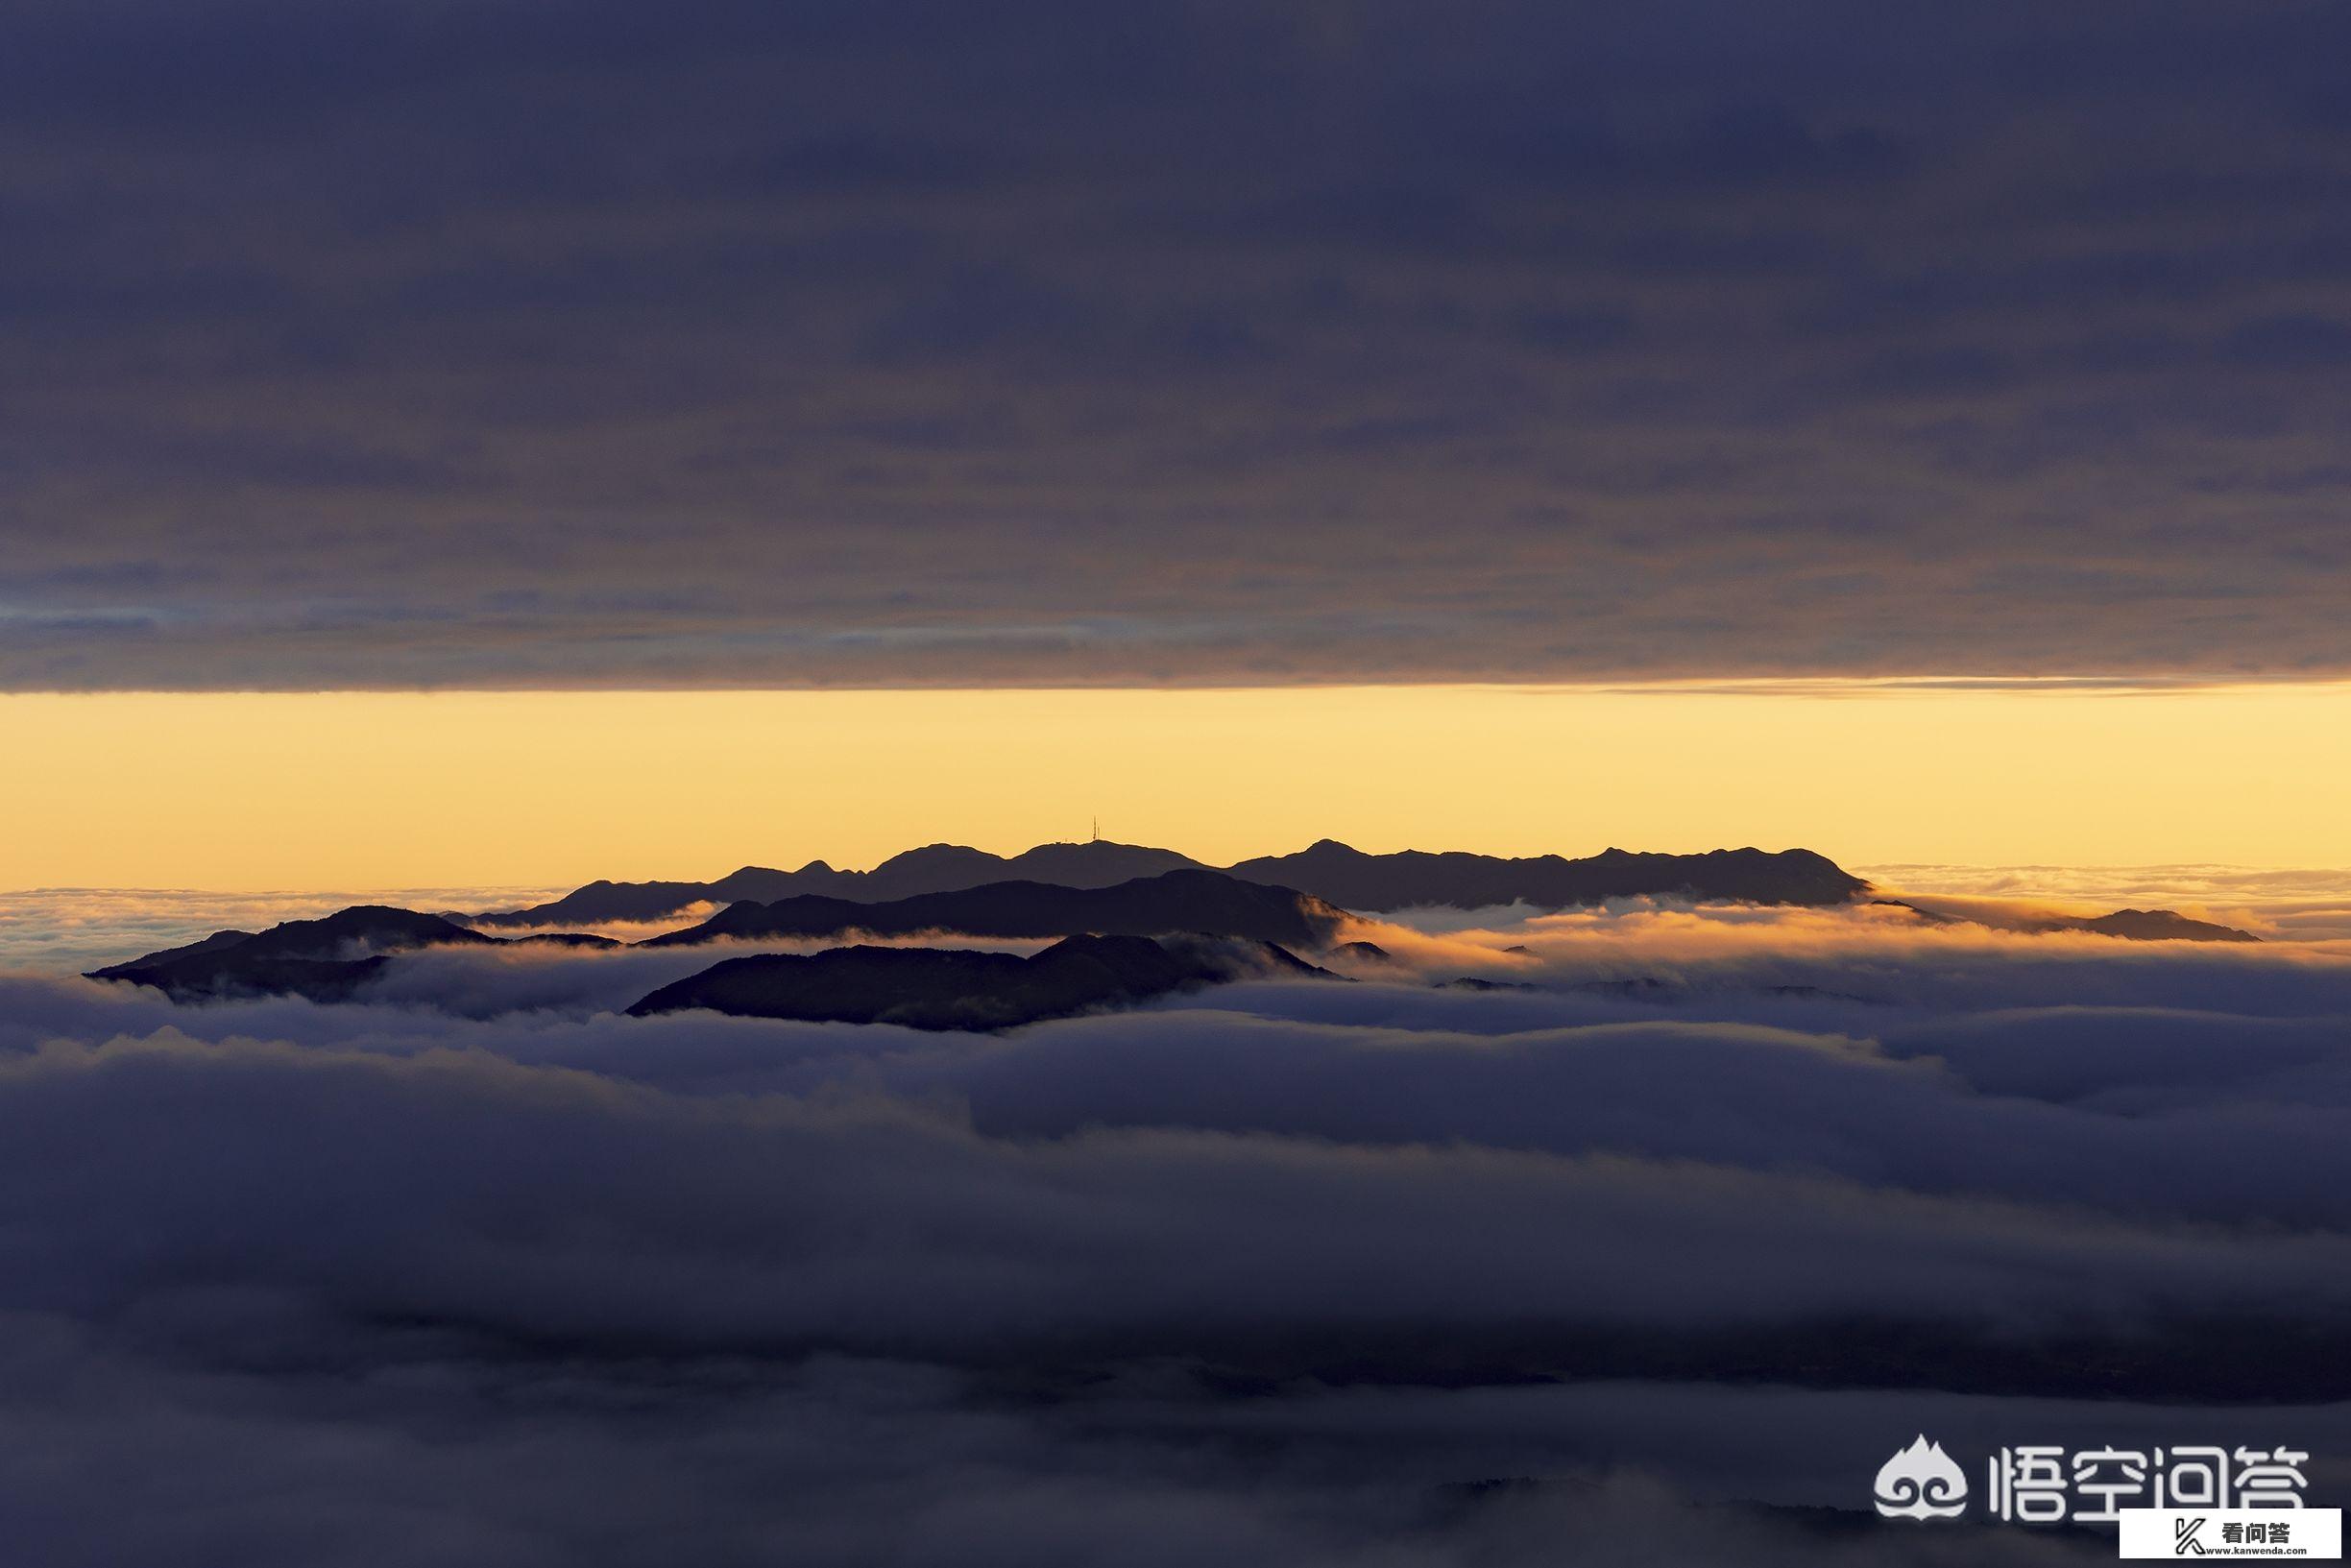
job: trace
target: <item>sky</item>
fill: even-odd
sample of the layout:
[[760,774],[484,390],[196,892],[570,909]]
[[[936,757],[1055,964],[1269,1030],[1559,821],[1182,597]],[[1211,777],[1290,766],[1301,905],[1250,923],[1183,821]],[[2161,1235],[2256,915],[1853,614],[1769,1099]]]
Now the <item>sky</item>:
[[[1515,852],[1805,842],[1852,861],[2335,864],[2351,858],[2333,812],[2351,573],[2342,439],[2351,411],[2351,17],[2328,4],[2075,7],[1670,4],[748,4],[1,0],[0,693],[91,695],[86,709],[10,705],[8,803],[42,828],[0,849],[0,885],[532,884],[818,856],[853,865],[937,837],[1005,849],[1107,829],[1213,857],[1341,838]],[[2048,685],[2152,694],[2139,707],[2045,702]],[[772,694],[650,706],[643,692]]]
[[2172,865],[2155,883],[2179,898],[2193,863],[2315,869],[2351,867],[2339,781],[2351,773],[2351,687],[2291,684],[2163,692],[2072,689],[1396,688],[1106,690],[0,695],[0,720],[26,762],[0,772],[0,818],[43,827],[0,841],[0,886],[260,889],[574,885],[594,879],[715,878],[746,863],[862,868],[921,842],[966,842],[1000,853],[1091,835],[1175,848],[1213,863],[1296,850],[1327,835],[1373,851],[1437,847],[1513,855],[1807,846],[1856,868],[1906,862],[1889,885],[1960,891],[1949,865]]
[[2351,17],[2332,4],[2056,6],[1390,4],[680,4],[9,0],[0,83],[1,687],[33,689],[1274,685],[1893,675],[2294,678],[2345,674],[2351,240]]

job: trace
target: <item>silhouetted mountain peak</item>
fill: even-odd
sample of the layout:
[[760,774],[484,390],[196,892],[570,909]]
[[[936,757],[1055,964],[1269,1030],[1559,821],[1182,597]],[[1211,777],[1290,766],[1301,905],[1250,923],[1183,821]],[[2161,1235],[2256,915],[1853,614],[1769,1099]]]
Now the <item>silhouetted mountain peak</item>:
[[2122,909],[2097,916],[2041,916],[1996,910],[1975,913],[1936,911],[1903,900],[1876,899],[1872,905],[1904,909],[1923,922],[1938,926],[1964,924],[2032,934],[2077,932],[2135,941],[2173,941],[2258,943],[2263,939],[2251,932],[2189,917],[2168,909]]
[[1080,887],[1100,887],[1177,870],[1205,871],[1200,862],[1174,851],[1101,840],[1038,845],[1010,858],[1004,869],[1019,879]]
[[2235,943],[2253,943],[2262,940],[2251,932],[2188,917],[2169,909],[2144,910],[2126,907],[2101,916],[2065,921],[2061,928],[2141,941],[2169,940]]
[[495,939],[439,917],[392,906],[359,905],[317,919],[281,923],[230,950],[246,956],[313,959],[369,956],[440,944],[487,944]]
[[867,875],[923,867],[980,865],[1002,865],[1005,858],[971,846],[949,843],[942,841],[903,851],[885,859]]

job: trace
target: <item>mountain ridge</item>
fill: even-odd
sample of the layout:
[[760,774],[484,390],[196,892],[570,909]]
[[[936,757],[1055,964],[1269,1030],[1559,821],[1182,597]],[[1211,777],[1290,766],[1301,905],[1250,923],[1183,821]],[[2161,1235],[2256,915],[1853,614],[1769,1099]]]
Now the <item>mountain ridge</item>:
[[546,904],[472,916],[473,924],[492,928],[655,920],[702,903],[772,902],[804,894],[861,903],[882,903],[932,893],[958,891],[998,881],[1028,880],[1073,887],[1098,887],[1175,869],[1213,869],[1173,851],[1100,841],[1044,844],[1006,857],[967,846],[935,843],[899,852],[868,871],[842,871],[818,858],[792,872],[748,864],[712,882],[670,881],[619,882],[598,880]]
[[2181,941],[2234,944],[2260,943],[2264,938],[2250,931],[2187,916],[2167,908],[2124,908],[2095,916],[2049,915],[2001,918],[1990,914],[1933,909],[1906,900],[1883,898],[1871,901],[1874,905],[1903,909],[1923,923],[1935,926],[1972,925],[2033,935],[2082,933],[2130,941]]
[[1014,880],[1094,889],[1171,870],[1219,871],[1243,880],[1291,887],[1351,910],[1381,912],[1415,906],[1486,907],[1521,903],[1550,909],[1590,905],[1624,897],[1688,897],[1697,901],[1821,905],[1847,903],[1870,886],[1812,850],[1719,849],[1690,854],[1635,853],[1612,847],[1581,860],[1554,855],[1511,858],[1462,852],[1405,851],[1374,856],[1326,837],[1293,855],[1252,857],[1220,869],[1169,850],[1102,840],[1038,845],[1010,857],[942,842],[899,853],[867,872],[842,872],[818,859],[793,872],[747,865],[715,881],[592,882],[545,905],[473,916],[474,926],[495,928],[658,920],[704,903],[768,902],[804,895],[875,904]]

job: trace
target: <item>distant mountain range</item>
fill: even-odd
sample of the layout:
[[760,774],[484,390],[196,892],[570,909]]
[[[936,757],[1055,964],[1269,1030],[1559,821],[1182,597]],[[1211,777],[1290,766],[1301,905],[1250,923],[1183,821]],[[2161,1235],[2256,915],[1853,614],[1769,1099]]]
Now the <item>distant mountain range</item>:
[[[1289,950],[1327,953],[1335,961],[1377,967],[1389,956],[1369,943],[1336,944],[1348,914],[1336,901],[1268,880],[1276,868],[1299,869],[1325,885],[1412,903],[1587,902],[1645,892],[1754,903],[1844,903],[1867,885],[1809,852],[1722,851],[1688,856],[1610,853],[1585,860],[1506,860],[1449,855],[1368,856],[1327,841],[1297,856],[1249,862],[1230,873],[1182,865],[1095,886],[1020,879],[876,901],[798,892],[768,901],[739,899],[707,920],[638,944],[664,949],[725,940],[824,940],[857,934],[907,937],[934,931],[1002,939],[1061,938],[1051,965],[1002,954],[868,948],[728,961],[643,999],[638,1012],[707,1005],[780,1018],[884,1018],[939,1028],[952,1017],[1041,1018],[1232,977],[1238,965],[1272,972],[1312,970]],[[609,938],[571,931],[497,938],[452,918],[365,905],[254,933],[234,929],[90,972],[90,977],[150,985],[183,1002],[291,994],[326,1003],[349,1000],[400,953],[426,947],[538,943],[573,948],[619,946]],[[2027,931],[2080,931],[2133,940],[2259,941],[2253,934],[2163,910],[2126,909],[2097,917],[2031,917],[2008,928]],[[1128,845],[1048,846],[1014,859],[1079,878],[1182,857]],[[981,852],[942,849],[924,863],[940,876]],[[1975,919],[1878,900],[1933,923]],[[556,902],[585,919],[591,888]]]
[[2263,938],[2244,930],[2189,917],[2168,909],[2123,909],[2094,917],[2044,916],[2008,918],[1933,910],[1903,900],[1878,899],[1872,904],[1906,909],[1927,922],[1937,925],[1971,924],[2035,934],[2080,932],[2135,941],[2180,941],[2257,944]]
[[697,1008],[740,1016],[831,1022],[892,1024],[926,1029],[993,1030],[1112,1006],[1128,1006],[1175,992],[1246,978],[1332,977],[1273,943],[1216,938],[1075,934],[1030,956],[958,950],[850,946],[810,954],[762,954],[730,959],[652,993],[627,1011],[640,1017]]
[[[1412,851],[1374,856],[1326,838],[1294,855],[1253,858],[1223,870],[1230,878],[1302,891],[1346,909],[1374,913],[1417,906],[1481,907],[1523,904],[1546,910],[1594,905],[1615,897],[1683,897],[1705,902],[1822,905],[1845,903],[1870,886],[1811,851],[1717,850],[1695,855],[1636,854],[1614,849],[1578,860],[1552,855],[1521,858]],[[884,903],[1012,880],[1074,888],[1102,888],[1176,870],[1215,870],[1174,851],[1103,841],[1041,845],[1007,858],[964,846],[933,845],[894,856],[869,872],[842,872],[817,860],[794,872],[747,866],[715,881],[593,882],[548,904],[472,917],[472,925],[492,929],[654,921],[700,904],[771,903],[803,896],[855,903]]]

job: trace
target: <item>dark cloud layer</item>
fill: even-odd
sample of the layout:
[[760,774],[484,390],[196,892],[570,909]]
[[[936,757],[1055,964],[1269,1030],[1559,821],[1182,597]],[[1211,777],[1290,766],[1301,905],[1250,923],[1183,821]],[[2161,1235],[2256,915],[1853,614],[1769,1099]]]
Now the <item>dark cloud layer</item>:
[[2341,9],[2314,3],[2133,8],[1661,5],[585,5],[11,0],[0,77],[0,682],[10,687],[1231,680],[1909,672],[2168,674],[2342,672],[2344,374],[2351,361],[2351,110],[2336,64],[2351,47]]

